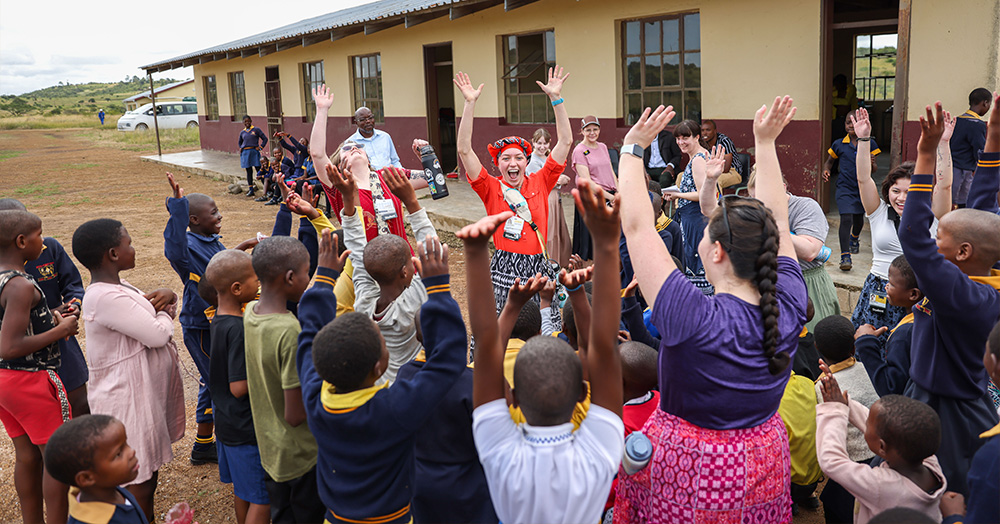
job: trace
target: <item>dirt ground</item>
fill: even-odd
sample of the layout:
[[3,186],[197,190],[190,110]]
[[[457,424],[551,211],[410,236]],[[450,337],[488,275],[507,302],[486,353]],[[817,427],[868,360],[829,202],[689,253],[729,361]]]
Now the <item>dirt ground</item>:
[[[182,285],[164,257],[162,232],[168,217],[163,201],[170,192],[162,167],[139,160],[140,154],[86,138],[78,130],[26,130],[0,132],[0,197],[14,197],[24,202],[28,209],[42,217],[44,234],[57,239],[70,251],[72,232],[78,225],[90,219],[109,217],[121,220],[128,229],[137,252],[136,268],[121,276],[144,291],[167,286],[180,294]],[[156,498],[158,521],[175,502],[188,501],[201,524],[234,522],[231,485],[220,484],[216,465],[191,466],[188,459],[195,435],[194,410],[198,383],[197,371],[187,352],[181,349],[181,361],[189,416],[185,437],[173,445],[175,459],[161,468]],[[224,243],[231,247],[259,232],[270,234],[276,209],[226,191],[226,183],[179,173],[177,178],[186,193],[201,192],[215,198],[224,217],[222,232]],[[0,502],[0,523],[20,522],[20,512],[13,484],[14,451],[10,441],[5,434],[0,440]],[[464,311],[466,307],[464,260],[459,246],[451,235],[441,235],[451,246],[452,292]],[[795,523],[817,523],[823,520],[820,512],[802,511]],[[181,325],[175,320],[174,338],[182,349]],[[85,285],[89,284],[89,273],[80,266]],[[86,339],[81,322],[81,343],[86,349]]]

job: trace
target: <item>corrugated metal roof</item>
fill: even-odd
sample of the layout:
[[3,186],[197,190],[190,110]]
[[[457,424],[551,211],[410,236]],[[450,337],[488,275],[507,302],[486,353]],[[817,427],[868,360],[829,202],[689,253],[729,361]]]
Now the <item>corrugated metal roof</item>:
[[[155,88],[156,94],[166,90],[188,83],[193,82],[193,79],[184,80],[176,82],[159,87]],[[134,101],[140,98],[148,98],[150,95],[150,90],[145,91],[140,93],[124,99],[124,102]]]
[[237,50],[334,29],[364,23],[368,23],[391,17],[413,13],[439,7],[463,3],[463,0],[381,0],[373,3],[353,7],[307,19],[275,29],[202,50],[141,66],[141,69],[148,69],[170,63],[207,55]]

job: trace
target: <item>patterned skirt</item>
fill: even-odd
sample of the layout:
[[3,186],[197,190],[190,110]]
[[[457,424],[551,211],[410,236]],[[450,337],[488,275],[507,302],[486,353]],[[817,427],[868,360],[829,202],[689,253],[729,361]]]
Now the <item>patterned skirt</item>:
[[[892,330],[907,313],[904,308],[887,304],[884,312],[876,312],[869,307],[870,296],[876,291],[884,294],[887,280],[870,273],[865,281],[856,306],[851,317],[855,329],[866,323],[873,325],[876,329],[885,326]],[[889,335],[888,331],[879,338],[879,347],[882,352]]]
[[778,413],[757,427],[732,430],[714,430],[701,428],[657,408],[641,431],[653,442],[654,454],[648,466],[630,477],[620,470],[613,516],[616,524],[639,523],[791,523],[790,457],[787,433]]
[[[500,250],[496,250],[491,261],[491,276],[495,297],[496,309],[498,316],[506,303],[509,290],[517,277],[523,281],[539,273],[553,279],[557,274],[543,254],[527,255]],[[561,318],[558,306],[553,301],[552,310],[552,319],[561,327]],[[539,298],[536,294],[532,299],[533,303],[539,304]]]

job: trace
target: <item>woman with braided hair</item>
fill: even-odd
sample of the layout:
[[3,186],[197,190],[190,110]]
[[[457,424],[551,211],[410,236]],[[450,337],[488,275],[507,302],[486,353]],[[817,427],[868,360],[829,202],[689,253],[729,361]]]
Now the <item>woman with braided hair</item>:
[[[777,523],[791,522],[790,463],[787,433],[777,410],[787,381],[799,334],[805,322],[807,294],[790,235],[787,206],[774,141],[795,113],[790,97],[776,99],[772,108],[763,107],[755,114],[754,127],[757,158],[757,194],[761,199],[727,197],[718,204],[710,192],[701,204],[709,220],[698,248],[708,281],[717,289],[714,296],[705,296],[678,271],[654,229],[646,194],[641,152],[674,115],[672,108],[647,109],[625,138],[623,152],[638,151],[621,157],[619,180],[622,198],[622,225],[640,288],[646,297],[654,298],[652,320],[662,335],[659,363],[660,405],[641,430],[653,442],[654,452],[649,466],[630,477],[620,472],[614,515],[614,522],[750,521]],[[720,174],[711,158],[707,163],[708,178]]]
[[[544,249],[548,227],[549,204],[548,195],[555,186],[564,170],[572,141],[569,119],[560,92],[567,75],[559,66],[548,69],[548,83],[536,82],[551,100],[556,120],[557,140],[542,168],[528,176],[526,171],[532,150],[532,143],[520,137],[513,136],[500,139],[488,146],[491,161],[498,169],[500,177],[491,176],[481,162],[472,147],[472,141],[475,105],[483,89],[483,83],[475,89],[467,74],[459,71],[454,81],[465,99],[465,103],[457,137],[457,151],[471,186],[483,202],[488,216],[513,209],[516,215],[506,221],[503,228],[498,228],[493,238],[496,249],[491,262],[491,272],[497,312],[501,311],[506,301],[509,289],[517,277],[524,281],[538,273],[555,277]],[[552,317],[558,319],[558,305],[553,300]]]

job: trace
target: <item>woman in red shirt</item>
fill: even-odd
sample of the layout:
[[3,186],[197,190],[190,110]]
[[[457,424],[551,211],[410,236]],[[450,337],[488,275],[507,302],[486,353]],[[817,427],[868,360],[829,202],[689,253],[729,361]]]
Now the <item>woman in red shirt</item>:
[[[563,83],[568,76],[559,66],[549,70],[547,83],[536,82],[550,99],[555,113],[557,141],[543,167],[528,177],[526,170],[532,148],[530,141],[514,136],[503,138],[488,146],[492,161],[500,173],[499,177],[491,177],[472,148],[472,141],[475,105],[483,89],[482,83],[478,88],[473,87],[468,75],[460,72],[456,75],[455,84],[463,95],[465,102],[457,138],[457,151],[472,187],[483,202],[488,216],[512,209],[516,212],[492,237],[496,251],[490,264],[497,312],[501,311],[506,301],[508,290],[516,278],[526,279],[538,273],[549,276],[552,272],[544,248],[547,233],[549,209],[548,196],[563,172],[572,142],[572,134],[565,106],[560,94]],[[559,318],[557,305],[553,310],[554,318]]]

